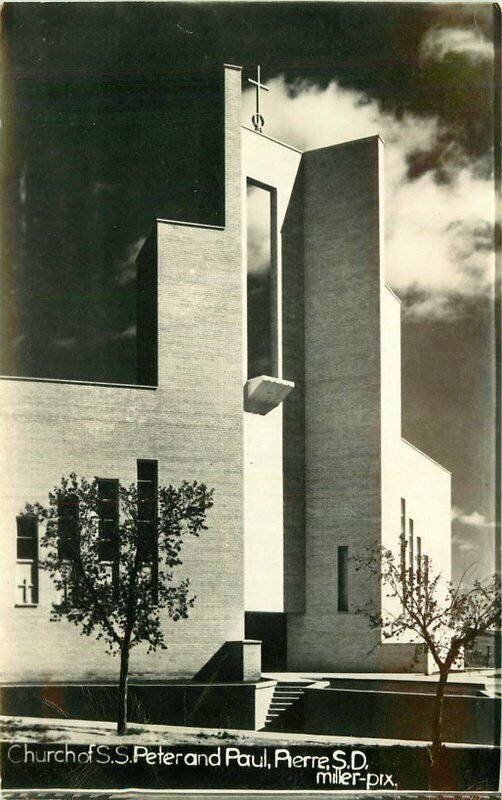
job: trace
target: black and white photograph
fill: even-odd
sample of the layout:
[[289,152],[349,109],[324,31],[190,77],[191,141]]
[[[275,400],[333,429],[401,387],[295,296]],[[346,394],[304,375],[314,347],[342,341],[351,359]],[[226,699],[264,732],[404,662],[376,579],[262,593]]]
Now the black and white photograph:
[[1,8],[0,501],[0,746],[4,798],[184,798],[297,796],[383,797],[432,792],[496,798],[500,788],[501,645],[499,405],[500,393],[500,254],[497,209],[500,185],[500,6],[488,3],[369,2],[5,2]]

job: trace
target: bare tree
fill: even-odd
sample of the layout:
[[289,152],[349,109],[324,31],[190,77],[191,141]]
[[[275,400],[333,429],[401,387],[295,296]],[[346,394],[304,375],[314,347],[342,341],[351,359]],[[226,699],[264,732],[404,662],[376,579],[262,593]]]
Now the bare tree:
[[430,558],[422,556],[415,565],[405,567],[402,556],[399,560],[391,550],[381,546],[366,550],[363,554],[354,557],[356,571],[362,569],[377,576],[381,581],[385,596],[388,600],[388,607],[376,612],[366,607],[358,610],[369,619],[372,627],[380,629],[384,639],[399,639],[403,634],[412,633],[425,644],[437,667],[439,676],[433,707],[431,726],[432,745],[430,751],[432,789],[438,787],[441,771],[442,739],[442,720],[445,690],[450,671],[455,664],[461,662],[464,649],[472,645],[477,636],[500,624],[501,606],[500,578],[496,574],[483,582],[476,580],[469,586],[463,586],[465,574],[458,585],[442,580],[440,573],[434,574]]
[[35,515],[46,528],[40,542],[45,552],[40,564],[51,576],[59,598],[52,604],[51,621],[67,619],[81,629],[81,634],[102,640],[108,653],[120,656],[119,693],[117,715],[117,733],[127,733],[127,707],[129,658],[132,647],[145,643],[149,652],[167,648],[160,612],[164,609],[174,621],[187,617],[196,597],[190,595],[189,578],[176,579],[176,568],[182,564],[180,556],[185,535],[198,536],[205,528],[206,514],[213,504],[213,492],[203,484],[183,482],[180,486],[158,487],[153,495],[144,496],[135,484],[125,487],[116,482],[114,491],[103,494],[96,479],[90,481],[71,473],[50,493],[48,506],[27,504],[23,513]]

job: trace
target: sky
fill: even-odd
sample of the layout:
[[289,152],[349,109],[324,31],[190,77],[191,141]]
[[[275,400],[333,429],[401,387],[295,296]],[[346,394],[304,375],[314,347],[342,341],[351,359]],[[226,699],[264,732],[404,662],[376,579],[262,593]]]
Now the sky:
[[157,216],[211,223],[222,223],[221,66],[224,62],[243,65],[243,123],[250,125],[254,94],[246,87],[259,62],[269,92],[263,95],[264,133],[304,150],[377,133],[385,140],[385,279],[403,301],[403,435],[453,472],[453,574],[485,575],[493,569],[494,517],[494,372],[493,279],[494,10],[489,4],[337,3],[6,3],[2,6],[2,245],[1,374],[119,382],[135,381],[135,259]]

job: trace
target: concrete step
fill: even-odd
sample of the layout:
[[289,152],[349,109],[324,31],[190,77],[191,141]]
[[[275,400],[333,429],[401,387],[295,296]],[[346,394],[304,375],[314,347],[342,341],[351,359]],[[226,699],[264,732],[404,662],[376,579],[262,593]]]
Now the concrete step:
[[298,690],[303,690],[312,684],[301,683],[289,682],[281,682],[277,684],[276,688],[282,689],[284,688]]
[[300,681],[278,680],[278,686],[290,686],[301,687],[305,688],[306,686],[310,685],[315,681],[311,680]]
[[289,686],[290,685],[286,686],[282,685],[276,687],[276,691],[300,692],[304,691],[305,687]]
[[263,730],[269,728],[277,723],[279,718],[301,698],[307,685],[309,685],[302,682],[281,682],[276,685],[270,704]]

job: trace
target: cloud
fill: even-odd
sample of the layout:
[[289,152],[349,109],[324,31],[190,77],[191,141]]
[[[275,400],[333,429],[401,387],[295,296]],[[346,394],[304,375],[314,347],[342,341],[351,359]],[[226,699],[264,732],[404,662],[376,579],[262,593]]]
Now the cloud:
[[[348,140],[380,134],[385,142],[385,272],[387,281],[403,299],[405,313],[418,316],[437,317],[458,316],[468,301],[492,296],[495,269],[493,248],[494,190],[491,178],[491,164],[470,161],[460,144],[452,143],[436,117],[419,117],[407,112],[398,116],[382,110],[378,102],[357,91],[342,88],[333,80],[325,89],[306,81],[289,84],[280,76],[266,83],[271,91],[263,98],[262,109],[265,119],[264,133],[304,151]],[[254,90],[245,90],[243,97],[243,121],[247,126],[254,111]],[[420,177],[414,177],[411,167],[418,159],[422,164]]]
[[477,511],[474,511],[468,514],[461,509],[453,506],[452,511],[452,520],[466,526],[478,528],[491,529],[495,527],[495,523],[487,520],[486,516]]
[[248,271],[257,275],[265,274],[270,265],[270,196],[268,192],[255,186],[249,186],[247,193],[247,232],[248,236],[247,244]]
[[94,196],[99,196],[115,191],[120,185],[119,183],[115,183],[103,181],[92,181],[88,188],[88,193]]
[[94,343],[100,345],[103,343],[132,340],[137,337],[137,328],[136,324],[132,324],[120,332],[108,330],[109,331],[104,330],[99,332],[95,330],[94,337]]
[[461,310],[462,301],[491,296],[494,284],[495,266],[493,243],[494,196],[491,182],[476,176],[470,168],[463,168],[449,184],[438,184],[430,171],[414,181],[403,180],[389,187],[386,220],[386,280],[409,301],[407,311],[417,316],[456,316]]
[[[306,80],[299,80],[291,84],[286,82],[282,75],[267,82],[269,93],[262,99],[262,112],[265,118],[264,133],[303,150],[321,147],[355,138],[381,134],[390,139],[400,138],[409,152],[419,149],[430,148],[437,139],[438,125],[434,118],[420,119],[406,113],[399,122],[392,114],[382,112],[377,102],[368,98],[364,93],[340,87],[335,80],[324,89]],[[255,94],[253,89],[246,89],[243,94],[243,123],[249,126],[254,110]]]
[[77,341],[76,337],[52,337],[52,343],[54,347],[61,350],[68,351],[72,349],[76,345]]
[[26,333],[22,333],[15,336],[12,342],[12,350],[17,350],[24,346],[28,340],[28,337]]
[[139,237],[138,239],[126,246],[124,256],[119,260],[115,264],[118,285],[122,285],[133,282],[136,278],[136,259],[146,240],[146,237]]
[[452,540],[453,545],[459,550],[463,552],[479,552],[479,545],[472,540],[466,540],[453,537]]
[[19,195],[21,204],[26,204],[27,192],[26,184],[27,182],[27,164],[24,160],[20,177],[19,188]]
[[419,50],[419,56],[422,61],[442,61],[451,55],[461,55],[472,62],[476,62],[488,60],[493,61],[494,57],[494,50],[493,43],[478,31],[470,29],[451,27],[444,27],[430,29],[422,39]]
[[137,327],[135,323],[117,334],[115,334],[110,337],[114,340],[132,339],[136,337],[137,333]]

